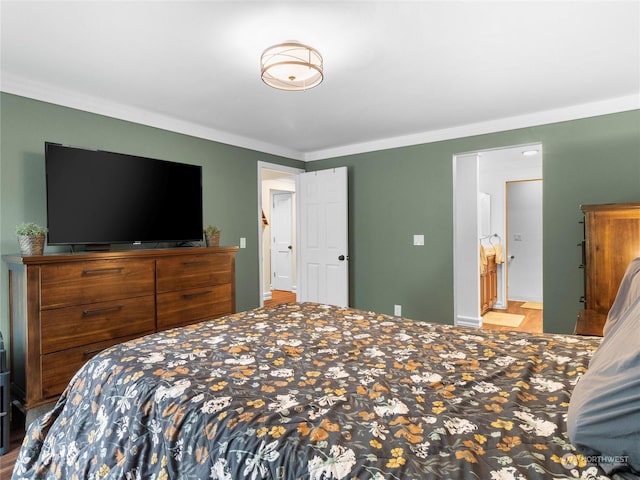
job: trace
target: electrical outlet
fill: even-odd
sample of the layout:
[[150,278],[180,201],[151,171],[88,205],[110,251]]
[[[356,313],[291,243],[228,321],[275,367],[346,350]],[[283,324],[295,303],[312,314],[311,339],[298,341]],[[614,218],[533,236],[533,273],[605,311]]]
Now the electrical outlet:
[[424,235],[420,234],[416,234],[414,235],[413,236],[413,245],[416,246],[424,246]]
[[402,306],[400,305],[394,305],[394,315],[397,316],[401,316],[402,314]]

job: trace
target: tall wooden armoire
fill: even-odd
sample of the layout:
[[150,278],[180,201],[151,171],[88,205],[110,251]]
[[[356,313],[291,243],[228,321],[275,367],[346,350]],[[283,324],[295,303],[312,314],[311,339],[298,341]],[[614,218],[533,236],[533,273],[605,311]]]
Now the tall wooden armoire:
[[[620,284],[627,267],[634,258],[640,257],[640,203],[619,204],[582,205],[581,209],[584,215],[583,261],[585,281],[584,300],[585,311],[580,312],[576,333],[601,334],[606,316],[614,301]],[[580,319],[584,330],[586,323],[591,323],[589,331],[581,331]]]

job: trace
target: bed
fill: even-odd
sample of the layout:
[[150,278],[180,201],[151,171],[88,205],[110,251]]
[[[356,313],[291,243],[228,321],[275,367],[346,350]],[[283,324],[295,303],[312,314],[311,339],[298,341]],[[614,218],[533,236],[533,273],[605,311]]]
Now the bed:
[[12,479],[39,478],[86,479],[355,479],[607,479],[601,470],[575,451],[567,436],[566,418],[570,395],[600,343],[600,338],[483,330],[428,323],[357,310],[310,303],[291,303],[268,309],[257,309],[144,337],[108,349],[87,363],[74,377],[53,410],[30,425],[15,466]]

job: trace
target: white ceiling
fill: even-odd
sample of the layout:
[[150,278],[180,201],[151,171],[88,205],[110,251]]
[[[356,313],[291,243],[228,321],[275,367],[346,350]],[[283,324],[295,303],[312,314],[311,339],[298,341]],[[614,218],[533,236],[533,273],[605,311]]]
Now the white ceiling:
[[[310,160],[640,108],[640,1],[472,1],[258,1],[1,1],[1,87],[4,91],[283,156]],[[288,40],[296,40],[315,46],[324,56],[325,80],[317,88],[304,92],[283,92],[268,87],[260,81],[259,58],[265,47]]]

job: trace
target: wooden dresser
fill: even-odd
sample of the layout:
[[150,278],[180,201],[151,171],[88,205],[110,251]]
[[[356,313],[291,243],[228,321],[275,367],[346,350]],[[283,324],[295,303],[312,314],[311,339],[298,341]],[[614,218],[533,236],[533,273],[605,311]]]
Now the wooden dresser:
[[158,331],[201,321],[235,312],[235,255],[238,247],[188,248],[33,256],[5,256],[9,271],[10,321],[11,327],[11,375],[14,400],[27,412],[32,409],[56,400],[80,366],[97,353],[114,344]]
[[626,269],[632,260],[640,256],[640,203],[623,204],[582,205],[581,209],[584,215],[584,234],[582,258],[584,271],[584,310],[579,313],[575,333],[580,334],[601,335],[607,314],[613,303]]

